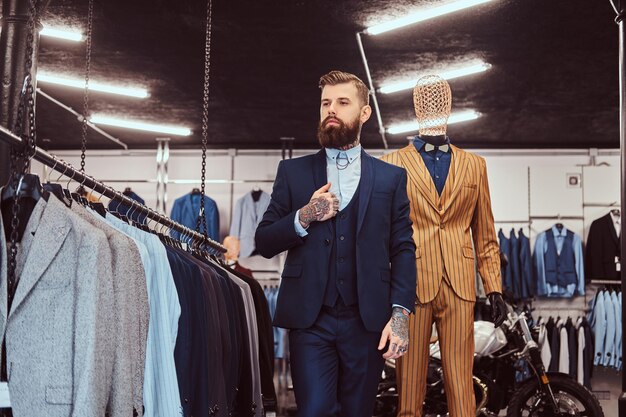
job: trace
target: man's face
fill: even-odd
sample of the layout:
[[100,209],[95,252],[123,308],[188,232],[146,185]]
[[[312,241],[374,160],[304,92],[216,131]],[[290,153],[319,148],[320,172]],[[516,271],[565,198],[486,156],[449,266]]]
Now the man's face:
[[362,124],[369,119],[371,112],[371,108],[363,103],[359,100],[357,88],[352,82],[334,85],[328,85],[323,88],[321,97],[320,116],[320,122],[318,128],[318,140],[323,147],[334,148],[342,148],[354,143],[360,134]]

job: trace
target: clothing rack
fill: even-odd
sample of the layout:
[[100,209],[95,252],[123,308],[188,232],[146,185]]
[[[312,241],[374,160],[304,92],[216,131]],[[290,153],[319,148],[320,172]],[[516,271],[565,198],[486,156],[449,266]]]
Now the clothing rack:
[[[36,146],[33,158],[56,171],[78,182],[83,186],[91,189],[100,194],[133,208],[133,213],[138,213],[143,215],[147,218],[190,237],[195,241],[218,253],[224,253],[228,250],[218,242],[206,237],[201,234],[182,225],[138,202],[130,198],[99,181],[83,173],[67,163],[57,158]],[[22,140],[3,126],[0,126],[0,140],[14,147],[22,146]]]
[[621,287],[621,281],[619,280],[595,280],[593,279],[589,282],[592,284],[611,285],[620,285]]

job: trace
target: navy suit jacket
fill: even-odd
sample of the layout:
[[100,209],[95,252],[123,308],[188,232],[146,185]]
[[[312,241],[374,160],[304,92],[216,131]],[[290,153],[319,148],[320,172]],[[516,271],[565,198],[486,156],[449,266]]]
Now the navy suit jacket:
[[[358,209],[356,252],[358,304],[361,317],[366,328],[370,331],[381,331],[391,317],[392,304],[398,304],[413,310],[416,299],[416,276],[415,245],[412,235],[412,223],[409,217],[410,206],[406,190],[407,176],[405,170],[374,158],[362,150],[361,159],[361,173]],[[256,246],[261,255],[270,258],[288,249],[274,320],[275,325],[284,328],[307,328],[313,325],[322,307],[329,274],[329,266],[334,231],[330,221],[312,223],[308,230],[308,235],[303,238],[297,234],[294,226],[295,212],[308,203],[313,193],[327,183],[325,149],[316,154],[280,162],[269,206],[256,232]]]

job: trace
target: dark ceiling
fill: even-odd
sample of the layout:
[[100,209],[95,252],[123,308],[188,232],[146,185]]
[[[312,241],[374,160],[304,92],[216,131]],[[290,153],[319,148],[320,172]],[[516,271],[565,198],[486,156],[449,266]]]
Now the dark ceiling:
[[[618,110],[618,30],[609,0],[498,0],[375,37],[362,36],[375,87],[389,79],[401,79],[479,57],[493,66],[488,71],[450,81],[453,93],[453,111],[474,108],[483,115],[479,119],[449,126],[452,141],[464,147],[516,148],[575,147],[619,147]],[[404,15],[410,10],[442,3],[434,0],[214,0],[211,57],[208,140],[211,148],[281,148],[279,137],[295,137],[295,148],[317,148],[315,136],[319,102],[318,78],[331,69],[342,69],[367,79],[354,34],[373,23]],[[93,112],[191,127],[194,134],[188,137],[172,136],[172,148],[199,148],[201,137],[205,0],[95,0],[93,44],[92,80],[142,85],[149,89],[151,96],[143,100],[91,93],[90,107]],[[41,96],[38,100],[38,137],[50,139],[52,149],[79,149],[81,126],[73,115]],[[42,38],[39,56],[40,69],[82,76],[84,69],[84,45]],[[42,21],[86,28],[87,0],[52,0]],[[378,97],[384,124],[413,120],[411,90]],[[101,126],[133,148],[156,148],[155,135]],[[80,112],[82,108],[82,91],[40,84],[43,91]],[[369,148],[383,147],[376,120],[373,116],[363,129],[362,142]],[[90,130],[88,148],[120,148],[104,137]],[[387,136],[390,148],[399,147],[406,143],[406,134]]]

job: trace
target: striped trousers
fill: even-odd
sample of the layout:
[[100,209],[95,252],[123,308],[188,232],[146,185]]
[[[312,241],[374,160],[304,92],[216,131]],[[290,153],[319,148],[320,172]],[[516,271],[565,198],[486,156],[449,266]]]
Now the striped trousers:
[[474,349],[474,302],[465,301],[457,296],[449,283],[449,278],[445,276],[433,301],[423,305],[418,303],[415,314],[410,317],[409,322],[410,344],[408,352],[398,360],[396,365],[399,393],[399,407],[397,417],[421,417],[423,413],[423,406],[426,390],[427,371],[429,355],[429,346],[433,320],[436,325],[440,346],[443,366],[445,389],[450,417],[474,417],[476,408],[472,377]]

